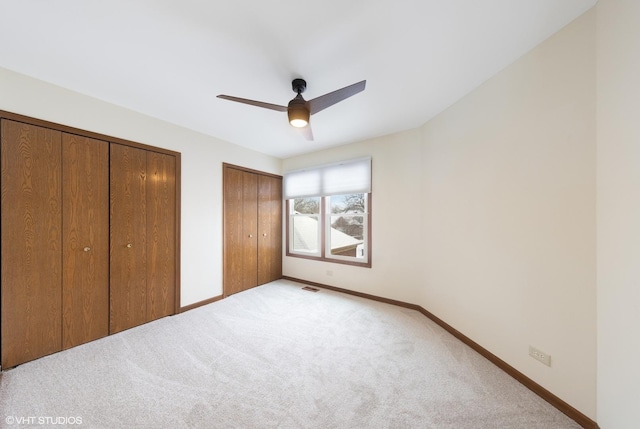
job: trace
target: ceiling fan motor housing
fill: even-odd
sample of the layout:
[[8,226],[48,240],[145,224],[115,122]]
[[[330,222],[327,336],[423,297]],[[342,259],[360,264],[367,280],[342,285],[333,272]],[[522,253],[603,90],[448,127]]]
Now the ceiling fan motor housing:
[[292,87],[293,91],[299,94],[303,93],[306,89],[306,81],[303,79],[297,78],[292,81]]

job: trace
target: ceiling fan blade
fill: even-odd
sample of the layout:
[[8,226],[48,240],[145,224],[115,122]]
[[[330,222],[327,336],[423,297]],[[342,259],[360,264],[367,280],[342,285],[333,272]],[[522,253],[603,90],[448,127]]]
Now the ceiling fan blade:
[[302,134],[307,140],[312,141],[314,140],[313,135],[310,124],[307,125],[307,126],[300,128],[299,129]]
[[335,91],[326,94],[308,101],[307,103],[311,115],[319,112],[364,90],[366,85],[366,80],[356,83]]
[[217,98],[228,100],[251,105],[264,108],[283,112],[287,112],[287,107],[274,104],[268,103],[247,99],[236,97],[225,95],[218,95]]

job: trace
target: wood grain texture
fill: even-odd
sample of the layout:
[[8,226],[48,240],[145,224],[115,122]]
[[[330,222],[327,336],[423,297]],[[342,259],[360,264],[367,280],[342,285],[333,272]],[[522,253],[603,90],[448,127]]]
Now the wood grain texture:
[[242,275],[242,290],[246,290],[253,287],[257,286],[257,244],[258,240],[257,235],[257,228],[258,224],[257,215],[258,174],[243,172],[243,177],[242,214],[243,237],[241,241]]
[[224,163],[223,167],[224,219],[224,248],[223,252],[224,266],[224,297],[282,277],[282,177]]
[[224,267],[223,276],[223,283],[224,295],[228,296],[238,292],[242,291],[243,267],[242,255],[243,227],[243,172],[236,169],[225,167],[223,173],[223,199],[224,211],[223,222],[224,236],[223,263]]
[[110,238],[110,334],[115,333],[147,322],[147,288],[146,284],[147,280],[146,207],[146,150],[110,143],[110,221],[111,225]]
[[267,283],[273,281],[282,277],[282,179],[270,176],[258,175],[258,252],[257,256],[258,266],[258,285]]
[[[1,294],[9,297],[2,300],[1,326],[2,366],[6,368],[90,339],[100,330],[97,325],[106,323],[100,313],[107,310],[107,333],[109,328],[111,295],[107,284],[107,305],[100,305],[99,273],[106,268],[108,281],[111,260],[109,226],[105,229],[107,235],[106,258],[97,256],[101,220],[90,209],[99,197],[97,167],[90,162],[83,171],[81,158],[93,152],[87,148],[83,155],[79,141],[99,141],[108,146],[108,142],[165,155],[173,159],[175,195],[172,208],[174,217],[172,225],[159,225],[173,229],[173,259],[172,263],[174,292],[161,292],[173,298],[173,314],[180,310],[179,288],[180,278],[180,191],[180,153],[135,142],[124,140],[0,110],[2,145],[2,271]],[[129,261],[119,268],[131,275],[125,281],[148,276],[145,260],[141,271],[137,266],[141,263]],[[135,304],[130,300],[113,307],[117,311],[123,310],[127,318]],[[110,219],[108,190],[111,179],[107,169],[106,184],[106,220]],[[56,285],[55,290],[38,291],[41,279]],[[57,259],[43,268],[37,265],[48,258],[42,256],[44,251]],[[63,158],[62,138],[74,141]],[[58,217],[49,228],[43,223],[51,213]],[[90,251],[81,257],[70,250],[89,247]],[[49,336],[54,338],[55,347],[41,347]],[[88,231],[92,245],[83,246],[83,233]],[[127,299],[136,291],[123,286]],[[135,164],[135,157],[127,153],[128,164]],[[38,198],[43,195],[49,200],[44,205]],[[140,308],[146,311],[147,303],[140,302]],[[135,214],[145,214],[144,205]],[[146,172],[138,172],[138,177],[146,178]],[[104,165],[109,166],[108,149]],[[90,219],[83,225],[82,214]],[[129,198],[131,189],[122,190]],[[147,290],[137,292],[147,297]],[[149,307],[155,310],[157,300]],[[116,331],[127,328],[116,325]],[[73,202],[67,200],[67,195],[72,195]],[[94,284],[92,288],[84,288],[90,283]],[[56,158],[49,158],[53,150]],[[146,322],[146,318],[132,325]],[[100,259],[106,262],[101,268]],[[12,144],[4,145],[5,139]],[[10,359],[5,360],[5,351]],[[139,242],[146,243],[146,237]]]
[[63,273],[62,277],[63,333],[63,345],[64,349],[106,336],[109,332],[109,143],[71,134],[62,133],[63,171]]
[[3,119],[0,126],[1,154],[1,257],[2,367],[7,368],[60,350],[62,345],[61,288],[61,222],[61,132]]
[[177,158],[180,157],[180,153],[175,151],[116,137],[89,131],[56,123],[1,110],[0,111],[0,117],[18,122],[26,123],[71,134],[74,134],[98,140],[111,142],[142,149],[171,155]]
[[175,204],[176,194],[176,172],[175,157],[155,152],[147,152],[147,282],[147,320],[153,320],[170,315],[175,314],[176,288],[175,280],[176,236],[176,208]]

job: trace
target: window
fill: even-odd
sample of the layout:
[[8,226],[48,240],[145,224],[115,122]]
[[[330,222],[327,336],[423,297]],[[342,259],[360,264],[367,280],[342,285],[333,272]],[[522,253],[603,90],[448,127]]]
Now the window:
[[290,249],[292,252],[311,256],[321,256],[321,224],[320,207],[321,205],[319,196],[310,198],[302,198],[290,200],[293,204],[290,203],[289,230],[290,239]]
[[326,228],[329,232],[327,236],[325,253],[326,257],[347,260],[354,258],[357,260],[366,261],[367,240],[368,213],[367,194],[362,193],[326,197],[325,207],[329,208],[326,219],[328,223]]
[[284,173],[284,195],[287,202],[287,255],[371,267],[370,255],[371,215],[370,205],[371,158],[366,158]]

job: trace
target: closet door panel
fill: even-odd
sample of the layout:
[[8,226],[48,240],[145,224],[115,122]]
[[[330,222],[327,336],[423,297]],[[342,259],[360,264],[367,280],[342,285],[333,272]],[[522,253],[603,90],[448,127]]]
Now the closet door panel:
[[242,271],[242,291],[257,286],[257,193],[258,175],[251,173],[243,172],[243,203],[242,220],[243,224],[242,255],[243,268]]
[[224,292],[226,296],[278,279],[282,277],[282,178],[251,171],[225,164],[223,168],[224,187]]
[[62,345],[61,313],[61,225],[61,132],[3,119],[0,126],[1,144],[1,255],[2,367],[7,368],[60,350]]
[[270,176],[260,175],[258,187],[258,220],[259,224],[258,233],[258,284],[264,284],[282,277],[282,179]]
[[66,133],[62,137],[63,163],[63,275],[62,282],[63,324],[63,348],[68,348],[108,335],[109,329],[109,176],[109,143]]
[[147,269],[146,220],[146,150],[111,143],[110,148],[111,157],[110,180],[110,220],[111,224],[110,237],[110,334],[147,322],[146,307],[147,303],[146,284]]
[[224,289],[225,295],[230,295],[242,291],[242,279],[243,263],[242,259],[243,225],[243,172],[235,169],[228,168],[224,168],[224,217],[223,221],[224,235],[224,249],[223,253],[224,269]]
[[147,152],[147,242],[147,320],[154,320],[175,313],[175,275],[176,269],[175,264],[176,258],[175,239],[176,235],[175,226],[175,218],[176,174],[175,157],[168,155],[152,152]]

